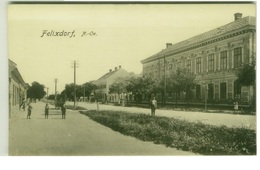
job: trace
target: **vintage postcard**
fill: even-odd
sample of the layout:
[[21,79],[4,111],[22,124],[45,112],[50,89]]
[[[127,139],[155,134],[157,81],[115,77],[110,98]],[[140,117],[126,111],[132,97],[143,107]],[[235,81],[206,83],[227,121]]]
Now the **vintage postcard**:
[[8,56],[9,152],[9,156],[201,156],[212,155],[217,156],[256,155],[256,4],[252,2],[244,3],[180,3],[166,2],[162,3],[144,2],[91,2],[87,3],[8,3]]

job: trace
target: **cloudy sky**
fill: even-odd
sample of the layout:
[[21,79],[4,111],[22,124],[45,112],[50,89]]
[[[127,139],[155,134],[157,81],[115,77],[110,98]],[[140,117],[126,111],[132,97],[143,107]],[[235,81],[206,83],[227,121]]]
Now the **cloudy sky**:
[[[18,5],[12,4],[8,6],[8,54],[9,58],[16,63],[21,74],[25,81],[30,84],[35,80],[49,88],[49,94],[54,93],[54,79],[58,78],[58,91],[61,92],[64,88],[66,84],[73,83],[73,78],[74,74],[71,66],[74,60],[78,62],[77,75],[77,84],[82,84],[88,81],[97,79],[112,69],[120,65],[126,70],[138,74],[142,72],[142,65],[140,61],[160,51],[166,47],[166,43],[175,43],[216,28],[234,21],[234,13],[240,12],[245,16],[256,16],[255,4],[170,4],[116,5],[111,4],[107,5],[82,5],[84,4],[76,5]],[[73,36],[47,36],[45,33],[42,38],[43,30],[59,32],[74,32]],[[87,35],[81,36],[83,32],[92,32],[97,34],[94,36]]]

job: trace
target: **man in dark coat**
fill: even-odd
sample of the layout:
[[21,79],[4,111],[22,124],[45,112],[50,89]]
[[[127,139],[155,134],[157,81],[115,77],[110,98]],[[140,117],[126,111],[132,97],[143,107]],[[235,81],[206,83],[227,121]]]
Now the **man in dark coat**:
[[66,109],[65,104],[66,103],[62,104],[61,109],[62,115],[62,119],[66,119]]

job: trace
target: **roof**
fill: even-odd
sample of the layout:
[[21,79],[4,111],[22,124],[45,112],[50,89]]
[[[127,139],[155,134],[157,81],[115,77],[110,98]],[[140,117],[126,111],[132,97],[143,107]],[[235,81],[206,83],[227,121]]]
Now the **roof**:
[[22,84],[26,89],[27,86],[20,73],[18,69],[17,68],[17,64],[12,61],[9,59],[9,77],[10,77]]
[[255,28],[256,22],[256,18],[251,16],[247,16],[247,17],[242,18],[225,25],[212,30],[198,35],[193,37],[177,43],[149,57],[141,61],[142,63],[148,61],[149,61],[170,53],[175,52],[180,49],[183,48],[191,46],[203,41],[205,41],[214,37],[221,36],[229,33],[236,30],[243,28],[247,26],[254,26]]
[[127,71],[121,68],[118,68],[120,69],[110,71],[99,78],[98,80],[94,81],[95,84],[105,81],[110,77],[116,73],[117,72],[121,70],[124,70],[126,73]]

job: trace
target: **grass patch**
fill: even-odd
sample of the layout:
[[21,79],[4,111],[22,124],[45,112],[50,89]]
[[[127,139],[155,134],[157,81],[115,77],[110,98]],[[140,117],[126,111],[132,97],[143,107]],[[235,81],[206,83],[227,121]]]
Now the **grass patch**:
[[190,151],[205,155],[256,155],[256,134],[255,130],[244,128],[229,128],[225,126],[218,126],[208,125],[201,123],[195,123],[172,118],[160,117],[153,117],[143,114],[135,114],[119,111],[96,111],[93,110],[89,111],[81,111],[81,113],[86,115],[93,120],[125,135],[132,136],[144,141],[151,141],[157,144],[164,144],[164,145],[186,151]]

